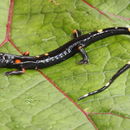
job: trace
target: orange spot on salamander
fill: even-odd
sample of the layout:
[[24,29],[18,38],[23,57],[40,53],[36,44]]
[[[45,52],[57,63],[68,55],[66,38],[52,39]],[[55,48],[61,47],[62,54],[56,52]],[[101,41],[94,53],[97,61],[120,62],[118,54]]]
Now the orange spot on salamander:
[[21,63],[21,60],[17,59],[16,58],[15,63]]

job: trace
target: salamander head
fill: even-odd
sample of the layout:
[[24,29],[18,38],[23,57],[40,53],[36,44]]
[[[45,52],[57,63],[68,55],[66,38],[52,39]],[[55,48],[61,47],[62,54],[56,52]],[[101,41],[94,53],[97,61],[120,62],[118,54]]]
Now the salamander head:
[[0,53],[0,67],[4,67],[6,65],[5,62],[4,53]]
[[10,61],[11,60],[9,56],[7,55],[9,54],[4,53],[0,53],[0,67],[6,67]]

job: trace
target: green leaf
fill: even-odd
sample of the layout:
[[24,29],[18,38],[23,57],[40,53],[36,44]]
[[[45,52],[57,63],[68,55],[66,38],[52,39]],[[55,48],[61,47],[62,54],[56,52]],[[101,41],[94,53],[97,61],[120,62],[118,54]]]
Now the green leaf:
[[[4,72],[11,70],[3,68],[4,69],[0,69],[0,125],[0,129],[3,130],[33,130],[39,129],[48,130],[52,129],[54,130],[61,129],[65,130],[72,129],[94,129],[93,124],[87,119],[88,117],[72,102],[57,90],[52,83],[51,83],[37,71],[33,70],[28,71],[25,75],[17,76],[10,76],[8,77],[4,75]],[[30,7],[36,4],[37,6],[36,12],[39,8],[39,2],[35,3],[29,3],[25,1],[20,2],[15,1],[12,30],[11,35],[11,39],[12,37],[14,43],[20,40],[24,43],[25,39],[34,45],[34,43],[29,41],[36,40],[38,42],[43,40],[38,36],[38,32],[33,30],[40,28],[39,20],[43,17],[40,13],[36,15],[31,19]],[[5,34],[9,34],[9,20],[7,24],[8,12],[4,10],[12,10],[11,8],[9,9],[9,3],[7,9],[2,8],[0,9],[4,12],[0,14],[3,20],[1,24],[3,28],[3,34],[1,34],[1,41],[3,44],[6,40],[10,41],[0,48],[0,51],[9,53],[18,54],[15,47],[13,46],[9,36]],[[21,49],[29,49],[26,43],[25,44],[15,44]],[[5,6],[10,1],[5,1]],[[38,44],[34,46],[36,47],[40,48]],[[51,26],[44,26],[49,29]],[[6,17],[2,17],[5,13]],[[19,10],[21,6],[21,13]],[[42,24],[42,20],[40,23]],[[8,26],[6,27],[6,23]],[[47,35],[49,36],[49,32]],[[29,39],[27,40],[27,36]]]
[[0,3],[0,43],[3,41],[6,34],[6,24],[8,16],[8,12],[9,2],[10,1],[6,0],[5,1]]
[[[86,93],[90,92],[103,86],[118,69],[126,63],[127,63],[129,59],[130,45],[129,47],[130,36],[114,36],[109,38],[101,40],[86,48],[89,56],[90,62],[88,65],[80,65],[76,64],[81,58],[80,54],[77,54],[71,58],[57,65],[43,69],[41,70],[56,83],[65,93],[82,107],[87,113],[91,113],[87,119],[84,114],[58,90],[44,77],[38,72],[34,70],[30,70],[26,71],[26,74],[19,76],[12,76],[8,77],[4,76],[4,72],[11,70],[3,68],[0,71],[0,129],[5,130],[11,129],[26,130],[34,130],[38,129],[49,130],[49,129],[56,130],[61,129],[65,130],[72,129],[78,130],[93,129],[97,128],[102,129],[126,129],[130,128],[127,117],[129,118],[130,108],[129,102],[130,100],[130,77],[129,70],[122,75],[113,83],[109,89],[97,95],[89,97],[79,102],[76,99]],[[112,20],[105,16],[100,14],[96,9],[90,7],[81,0],[80,1],[64,0],[52,0],[52,2],[48,0],[40,0],[36,1],[30,0],[15,0],[14,7],[11,34],[11,38],[17,47],[23,52],[30,51],[31,55],[38,55],[55,49],[72,39],[71,34],[73,29],[78,29],[85,33],[113,26],[126,26],[130,25],[130,21],[123,18],[130,18],[129,12],[130,8],[129,0],[121,1],[111,0],[103,1],[99,0],[93,1],[86,1],[105,12]],[[9,1],[5,0],[0,6],[0,17],[2,20],[0,23],[0,27],[2,27],[2,31],[0,33],[0,42],[4,41],[5,36],[9,5]],[[0,52],[6,52],[14,54],[19,54],[10,41],[0,48]],[[123,16],[122,19],[116,16]]]

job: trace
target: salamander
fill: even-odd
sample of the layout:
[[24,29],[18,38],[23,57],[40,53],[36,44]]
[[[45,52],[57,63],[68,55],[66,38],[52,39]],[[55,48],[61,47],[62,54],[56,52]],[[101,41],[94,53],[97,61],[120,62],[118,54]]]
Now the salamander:
[[62,46],[54,50],[47,53],[36,56],[29,56],[29,53],[26,53],[22,55],[17,55],[0,52],[0,68],[16,68],[17,70],[4,73],[7,75],[15,75],[22,74],[24,73],[26,69],[39,69],[51,66],[57,64],[66,60],[71,57],[77,53],[79,53],[81,54],[83,58],[79,63],[80,64],[87,64],[88,62],[88,56],[85,50],[83,49],[86,47],[97,41],[110,36],[117,35],[121,34],[130,35],[130,28],[124,27],[115,27],[111,28],[101,29],[87,34],[81,35],[81,32],[75,29],[73,33],[74,39],[68,42]]
[[[90,61],[89,60],[87,53],[84,48],[88,46],[97,41],[110,36],[123,34],[126,35],[130,35],[130,28],[124,27],[113,27],[111,28],[101,29],[87,34],[81,35],[81,33],[79,30],[75,30],[73,31],[73,35],[74,39],[68,42],[62,46],[54,50],[47,53],[36,56],[29,56],[29,52],[26,52],[22,55],[17,55],[6,53],[0,52],[0,68],[14,68],[18,70],[11,71],[4,73],[8,76],[9,75],[17,75],[22,74],[24,73],[26,69],[39,69],[44,68],[57,64],[66,60],[71,57],[77,53],[80,53],[83,58],[79,62],[79,64],[86,64]],[[124,72],[129,68],[130,68],[130,61],[120,69],[117,72],[110,80],[106,85],[99,89],[91,92],[80,97],[77,99],[79,100],[83,99],[87,97],[101,92],[108,88],[116,78]]]

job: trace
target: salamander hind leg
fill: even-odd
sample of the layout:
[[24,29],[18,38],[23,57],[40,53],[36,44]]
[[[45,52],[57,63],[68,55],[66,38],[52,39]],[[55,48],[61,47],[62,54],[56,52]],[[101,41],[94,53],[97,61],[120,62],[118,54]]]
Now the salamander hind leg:
[[83,58],[84,59],[80,60],[78,64],[86,64],[90,61],[89,60],[88,56],[85,50],[81,44],[80,46],[79,44],[78,49]]
[[81,31],[75,29],[74,31],[73,29],[72,35],[74,39],[79,37],[80,35],[81,37]]
[[25,73],[25,69],[23,68],[24,69],[12,71],[6,72],[5,73],[6,76],[13,75],[20,75]]
[[[83,47],[82,42],[81,45],[78,46],[78,49],[81,54],[83,58],[84,59],[80,60],[78,64],[87,64],[89,60],[88,61],[88,56],[86,52]],[[79,38],[77,37],[81,36],[81,31],[77,30],[73,30],[73,37],[75,38]]]

